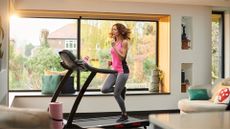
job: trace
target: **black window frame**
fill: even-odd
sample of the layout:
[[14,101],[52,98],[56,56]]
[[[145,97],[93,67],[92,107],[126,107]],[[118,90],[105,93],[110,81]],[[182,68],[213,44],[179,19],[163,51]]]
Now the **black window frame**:
[[[157,47],[156,52],[156,64],[158,67],[159,49],[158,50],[159,43],[159,21],[157,20],[143,20],[139,19],[141,20],[127,19],[118,19],[110,18],[112,19],[106,18],[107,19],[103,18],[95,18],[91,17],[93,18],[86,17],[88,18],[83,18],[81,15],[78,19],[77,25],[80,29],[76,30],[78,31],[78,35],[77,39],[81,39],[81,32],[80,34],[81,30],[81,20],[106,20],[123,21],[141,21],[146,22],[144,21],[151,22],[155,22],[156,24],[156,49]],[[81,40],[77,40],[77,59],[81,59]],[[80,78],[81,76],[80,71],[77,71],[77,75],[76,76],[77,80],[76,80],[77,82],[76,83],[77,85],[76,88],[78,92],[81,88],[80,82]],[[128,91],[146,91],[149,89],[145,88],[131,89],[127,88]],[[101,89],[87,89],[87,91],[98,91]]]
[[221,47],[221,57],[222,57],[220,62],[221,64],[221,78],[225,78],[225,39],[224,41],[225,37],[225,24],[224,19],[225,21],[224,12],[222,11],[212,11],[212,14],[216,14],[221,16],[220,26],[221,28],[220,27],[221,31],[221,45],[220,43]]

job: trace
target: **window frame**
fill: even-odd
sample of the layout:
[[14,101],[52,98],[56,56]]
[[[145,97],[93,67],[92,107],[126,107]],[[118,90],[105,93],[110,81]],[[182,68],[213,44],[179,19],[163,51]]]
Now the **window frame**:
[[[169,15],[149,14],[142,14],[122,13],[112,13],[92,12],[82,12],[58,11],[52,11],[42,10],[38,11],[30,10],[17,10],[17,13],[20,17],[25,18],[47,18],[72,19],[76,19],[77,21],[77,34],[78,32],[77,38],[80,39],[81,30],[80,27],[81,23],[81,19],[85,19],[104,20],[113,20],[132,21],[145,21],[156,22],[156,27],[157,31],[156,36],[156,63],[158,67],[159,55],[159,19],[162,17],[167,16]],[[81,41],[77,39],[76,48],[77,48],[77,58],[80,59],[81,55],[81,50],[78,50],[79,49],[81,48]],[[78,71],[76,76],[77,80],[76,85],[77,85],[75,90],[78,91],[80,90],[80,71],[79,73]],[[40,91],[42,90],[9,90],[15,92],[25,92],[23,91],[29,92]],[[145,88],[140,88],[138,89],[129,89],[127,90],[136,91],[146,91],[149,89]],[[86,90],[89,91],[99,91],[99,89],[89,89],[91,90]]]
[[224,41],[225,37],[225,29],[224,25],[225,27],[225,23],[224,20],[225,22],[224,13],[223,11],[212,11],[212,14],[215,14],[220,15],[221,19],[220,23],[221,35],[221,45],[220,43],[221,47],[221,53],[220,53],[222,58],[221,59],[220,64],[221,62],[220,66],[221,64],[221,69],[220,73],[221,72],[220,76],[221,78],[225,78],[225,39]]
[[[157,20],[142,20],[138,19],[140,20],[135,19],[137,20],[131,19],[123,19],[105,18],[107,19],[99,18],[95,18],[91,17],[83,18],[81,15],[80,17],[78,20],[77,25],[79,29],[80,27],[81,28],[81,20],[106,20],[123,21],[140,21],[155,22],[156,24],[156,64],[158,67],[158,60],[159,56],[158,49],[159,41],[158,43],[159,39],[158,41],[159,33],[159,21]],[[76,75],[77,81],[76,85],[77,83],[76,89],[80,90],[81,89],[80,80],[81,74],[78,70],[77,72],[77,77]],[[77,58],[80,59],[81,55],[81,40],[77,40],[77,43],[79,47],[77,47],[77,56],[78,54]],[[137,88],[131,89],[127,88],[128,91],[148,91],[148,88]],[[98,91],[101,89],[87,89],[87,91]],[[79,33],[78,34],[78,39],[81,39],[81,33]],[[80,29],[79,31],[79,32],[82,30]]]

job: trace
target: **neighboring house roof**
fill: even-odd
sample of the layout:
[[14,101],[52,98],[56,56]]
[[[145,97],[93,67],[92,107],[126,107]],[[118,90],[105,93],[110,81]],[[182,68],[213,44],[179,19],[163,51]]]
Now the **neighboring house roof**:
[[55,30],[55,31],[50,33],[48,37],[48,39],[77,39],[77,24],[75,23],[72,23],[68,24],[64,26],[59,29]]

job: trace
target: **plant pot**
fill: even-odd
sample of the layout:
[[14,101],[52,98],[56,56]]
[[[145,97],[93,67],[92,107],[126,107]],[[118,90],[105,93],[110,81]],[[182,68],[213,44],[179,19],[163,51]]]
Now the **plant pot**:
[[159,84],[160,83],[160,79],[159,76],[153,76],[152,78],[152,82],[156,84]]
[[160,90],[160,85],[161,81],[160,77],[161,73],[161,70],[157,69],[155,69],[153,70],[151,75],[152,75],[150,80],[151,80],[149,84],[149,92],[159,92]]
[[160,71],[156,69],[152,71],[151,82],[156,83],[154,84],[159,84],[160,82]]
[[159,92],[159,83],[153,83],[152,81],[149,85],[149,92]]
[[152,76],[159,76],[159,71],[161,70],[155,69],[152,71]]

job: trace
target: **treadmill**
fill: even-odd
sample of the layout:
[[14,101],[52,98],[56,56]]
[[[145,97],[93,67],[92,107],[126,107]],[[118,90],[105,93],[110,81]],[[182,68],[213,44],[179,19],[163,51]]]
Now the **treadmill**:
[[68,71],[64,77],[59,84],[59,85],[56,90],[52,97],[51,102],[55,102],[64,87],[64,85],[70,75],[75,71],[84,71],[91,72],[80,90],[78,95],[77,96],[73,106],[69,115],[67,119],[64,119],[64,129],[74,129],[78,128],[82,129],[89,128],[128,128],[139,127],[143,126],[146,129],[146,126],[149,126],[149,122],[148,119],[142,119],[129,116],[129,117],[128,121],[120,123],[115,122],[120,117],[118,116],[98,117],[94,118],[80,119],[76,117],[76,112],[84,94],[88,87],[90,83],[93,79],[96,74],[99,73],[106,74],[110,74],[117,73],[116,71],[107,69],[100,69],[90,66],[89,64],[82,60],[76,59],[76,58],[70,51],[66,50],[63,50],[59,52],[59,54],[62,60],[61,62],[61,66],[66,69],[68,70]]

